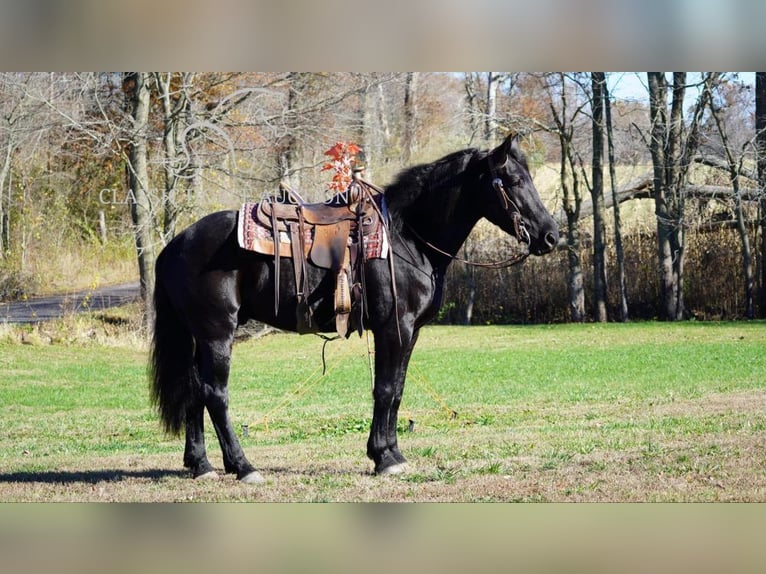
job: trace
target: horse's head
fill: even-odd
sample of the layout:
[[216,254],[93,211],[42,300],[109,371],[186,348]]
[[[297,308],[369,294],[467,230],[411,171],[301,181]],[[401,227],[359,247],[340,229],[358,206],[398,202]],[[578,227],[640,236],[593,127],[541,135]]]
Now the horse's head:
[[542,202],[532,180],[525,157],[518,145],[518,137],[510,134],[502,144],[488,153],[490,196],[484,216],[505,231],[515,236],[517,240],[528,245],[529,253],[536,255],[541,255],[552,251],[559,241],[559,233],[557,224]]

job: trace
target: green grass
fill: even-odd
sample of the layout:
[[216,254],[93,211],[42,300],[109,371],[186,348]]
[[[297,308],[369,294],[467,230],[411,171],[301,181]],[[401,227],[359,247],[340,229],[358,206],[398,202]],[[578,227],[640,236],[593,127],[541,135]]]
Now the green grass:
[[[58,345],[0,344],[0,500],[409,500],[766,500],[766,325],[760,322],[461,327],[426,327],[415,350],[400,415],[400,444],[413,469],[401,479],[376,479],[364,454],[372,407],[365,341],[354,338],[327,345],[328,376],[319,378],[321,341],[315,337],[278,334],[235,345],[230,386],[231,415],[235,428],[250,427],[242,442],[249,457],[265,473],[267,485],[246,489],[231,479],[203,485],[185,478],[181,472],[182,439],[163,436],[149,402],[145,350],[96,344]],[[216,438],[208,427],[206,436],[213,465],[222,464]]]

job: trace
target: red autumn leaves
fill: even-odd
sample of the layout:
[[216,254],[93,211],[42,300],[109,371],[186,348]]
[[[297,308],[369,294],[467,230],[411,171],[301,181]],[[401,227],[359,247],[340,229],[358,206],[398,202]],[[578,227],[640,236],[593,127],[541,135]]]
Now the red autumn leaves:
[[328,188],[332,191],[346,191],[352,180],[352,169],[354,165],[356,157],[362,149],[352,142],[338,142],[323,154],[332,159],[322,167],[322,171],[333,170],[333,176]]

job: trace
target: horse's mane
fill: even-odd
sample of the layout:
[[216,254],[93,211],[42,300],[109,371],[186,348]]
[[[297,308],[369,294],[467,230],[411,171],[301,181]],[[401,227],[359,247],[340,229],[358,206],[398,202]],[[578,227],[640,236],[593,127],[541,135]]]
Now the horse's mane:
[[469,148],[455,152],[431,163],[418,165],[405,169],[398,174],[392,183],[385,188],[386,205],[391,216],[391,225],[396,231],[400,231],[407,214],[422,199],[428,194],[459,186],[462,177],[472,160],[485,157],[486,153],[474,148]]

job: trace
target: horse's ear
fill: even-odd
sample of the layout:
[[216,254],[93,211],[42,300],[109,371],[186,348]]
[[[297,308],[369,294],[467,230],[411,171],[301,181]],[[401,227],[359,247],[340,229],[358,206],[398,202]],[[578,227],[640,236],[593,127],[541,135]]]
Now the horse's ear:
[[522,154],[519,141],[520,139],[519,134],[511,132],[507,137],[505,141],[507,142],[509,155],[514,154],[518,156]]
[[510,132],[499,146],[491,151],[492,164],[499,166],[505,164],[508,158],[514,151],[518,153],[519,149],[518,144],[518,133]]

